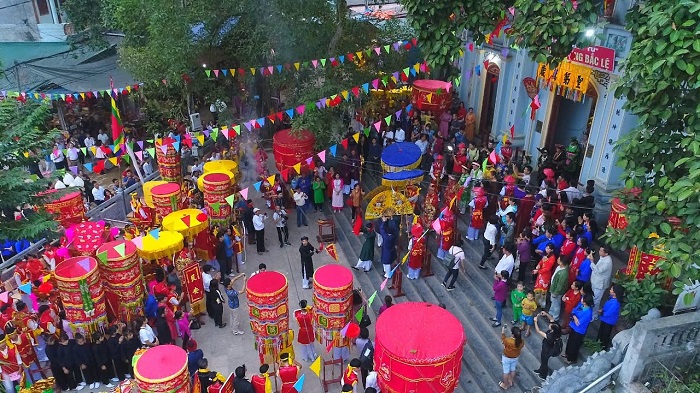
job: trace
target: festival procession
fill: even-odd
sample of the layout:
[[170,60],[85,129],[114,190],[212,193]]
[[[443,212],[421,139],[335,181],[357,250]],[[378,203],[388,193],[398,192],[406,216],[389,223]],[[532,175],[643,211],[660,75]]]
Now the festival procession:
[[[634,94],[614,99],[610,79],[633,78],[617,67],[618,58],[633,57],[646,38],[591,38],[608,30],[599,28],[571,48],[538,48],[526,34],[529,16],[547,12],[565,22],[590,15],[614,25],[623,17],[649,18],[650,12],[605,1],[599,10],[589,1],[540,2],[545,11],[492,0],[501,10],[490,26],[463,25],[477,10],[446,11],[409,0],[383,7],[360,2],[281,5],[269,17],[247,15],[254,3],[234,5],[137,5],[121,0],[95,10],[109,23],[97,26],[81,0],[43,0],[10,7],[15,14],[0,12],[0,26],[26,10],[42,35],[51,23],[72,26],[59,37],[85,46],[67,57],[38,47],[45,38],[0,37],[0,137],[0,278],[0,371],[3,392],[38,393],[70,391],[127,393],[512,392],[691,391],[697,335],[670,336],[700,322],[697,269],[681,265],[695,247],[689,223],[697,222],[688,203],[681,212],[655,194],[660,168],[641,183],[629,166],[648,167],[637,130],[648,118],[636,118]],[[650,371],[652,359],[667,370],[687,370],[673,376],[680,389]],[[129,8],[152,16],[137,27],[122,13]],[[30,50],[22,62],[8,48],[21,41]],[[456,45],[416,29],[434,25],[433,34],[458,37]],[[272,40],[258,48],[246,41],[268,32]],[[96,50],[90,28],[113,50]],[[176,27],[165,31],[159,21],[167,16]],[[253,47],[264,55],[241,55]]]

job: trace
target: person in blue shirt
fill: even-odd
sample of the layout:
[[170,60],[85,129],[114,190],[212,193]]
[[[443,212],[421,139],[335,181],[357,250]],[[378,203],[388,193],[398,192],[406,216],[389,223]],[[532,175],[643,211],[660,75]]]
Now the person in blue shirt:
[[535,252],[540,255],[544,255],[544,252],[547,245],[551,243],[555,246],[555,252],[558,252],[564,240],[564,236],[557,232],[554,227],[548,227],[545,232],[545,234],[538,237],[533,240],[533,244],[536,248]]
[[592,294],[586,293],[583,298],[582,303],[575,308],[571,315],[571,320],[569,324],[570,331],[568,340],[566,345],[565,354],[562,354],[565,363],[570,364],[577,362],[579,353],[581,347],[588,328],[592,319],[592,307],[594,303]]
[[580,265],[576,279],[585,283],[590,282],[592,272],[590,254],[589,252],[589,256],[586,257]]
[[615,326],[619,318],[621,309],[620,301],[624,295],[624,288],[618,284],[614,284],[610,289],[609,294],[609,298],[599,311],[601,321],[598,334],[598,339],[602,344],[604,349],[607,350],[612,346],[611,335],[613,327]]

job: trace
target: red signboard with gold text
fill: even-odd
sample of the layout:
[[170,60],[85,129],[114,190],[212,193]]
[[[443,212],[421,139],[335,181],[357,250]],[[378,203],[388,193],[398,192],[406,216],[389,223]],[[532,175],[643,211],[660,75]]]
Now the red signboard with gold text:
[[182,273],[183,279],[183,286],[192,304],[203,301],[205,296],[201,270],[199,265],[195,262],[189,264],[184,268]]
[[615,50],[610,48],[598,46],[591,47],[580,49],[575,47],[568,56],[568,60],[572,62],[585,65],[597,69],[608,72],[614,72]]

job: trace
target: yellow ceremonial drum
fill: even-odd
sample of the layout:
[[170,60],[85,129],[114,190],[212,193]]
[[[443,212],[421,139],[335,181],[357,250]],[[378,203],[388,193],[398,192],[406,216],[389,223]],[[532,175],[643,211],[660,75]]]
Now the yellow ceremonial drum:
[[218,224],[223,227],[227,227],[231,219],[232,207],[227,203],[226,198],[231,195],[233,190],[231,184],[231,179],[227,173],[211,172],[202,176],[203,190],[205,204],[210,221],[212,225]]
[[[238,163],[232,160],[213,160],[215,161],[210,161],[204,164],[203,169],[204,174],[211,172],[231,172],[235,176],[239,174]],[[231,180],[233,181],[233,177]]]
[[54,272],[58,290],[68,320],[77,331],[91,333],[107,325],[107,319],[105,297],[100,273],[98,269],[96,259],[91,257],[74,257],[61,262],[56,268]]
[[188,371],[187,362],[188,359],[186,351],[176,345],[160,345],[148,349],[137,359],[134,368],[134,376],[139,392],[146,393],[190,393],[190,379]]
[[143,277],[139,258],[135,244],[128,240],[119,240],[103,244],[97,251],[98,258],[104,256],[107,262],[99,263],[98,267],[104,281],[108,306],[107,310],[110,316],[121,320],[123,316],[128,320],[139,314],[143,306],[143,298],[145,293]]
[[179,152],[175,149],[174,144],[178,142],[172,138],[164,137],[166,138],[157,139],[155,142],[156,157],[158,165],[158,169],[162,179],[169,182],[182,183],[182,175],[181,158]]

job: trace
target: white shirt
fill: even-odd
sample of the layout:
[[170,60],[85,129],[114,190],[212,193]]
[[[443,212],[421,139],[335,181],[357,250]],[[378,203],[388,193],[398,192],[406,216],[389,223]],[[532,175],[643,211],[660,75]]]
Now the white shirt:
[[608,256],[601,257],[597,263],[591,263],[590,266],[592,271],[591,278],[591,287],[601,289],[606,289],[611,285],[612,262],[611,255],[606,255]]
[[102,201],[106,200],[105,199],[105,191],[104,187],[100,186],[99,186],[92,189],[92,193],[95,200]]
[[308,197],[305,193],[301,192],[295,192],[293,196],[293,198],[297,206],[301,206],[300,207],[305,205],[306,200]]
[[502,258],[501,258],[495,268],[495,273],[499,273],[504,270],[508,271],[510,277],[512,274],[514,267],[514,258],[512,254],[510,255],[506,255],[505,252]]
[[98,134],[97,140],[98,138],[102,143],[102,145],[107,145],[109,141],[109,136],[105,133],[100,133],[102,134]]
[[208,273],[204,273],[203,271],[202,276],[203,282],[203,286],[206,292],[209,292],[210,290],[210,283],[213,279],[213,277]]
[[142,167],[143,171],[146,176],[151,174],[153,171],[151,164],[145,161]]
[[78,160],[79,155],[78,154],[79,150],[76,148],[74,147],[67,149],[68,157],[71,161],[75,161]]
[[260,214],[255,214],[252,220],[253,222],[254,228],[256,231],[263,230],[265,226],[263,221],[264,219],[262,215]]
[[399,128],[399,129],[395,131],[395,133],[394,137],[396,142],[401,142],[405,141],[405,132],[403,129]]
[[152,344],[156,342],[156,337],[152,329],[148,324],[143,324],[145,325],[141,327],[139,331],[139,337],[142,344],[145,345],[148,341]]
[[286,226],[286,223],[283,217],[281,216],[285,215],[287,215],[285,210],[281,209],[279,213],[276,210],[273,214],[273,219],[275,223],[276,227],[282,228]]
[[95,140],[92,136],[88,136],[84,141],[86,147],[88,148],[94,146],[95,146]]
[[451,254],[455,256],[454,265],[452,268],[453,270],[457,270],[459,269],[462,262],[465,258],[465,255],[463,249],[457,246],[453,246],[447,251]]
[[428,150],[429,142],[426,140],[421,140],[423,139],[416,141],[415,144],[420,148],[421,152],[423,155],[427,153],[427,148]]
[[493,247],[496,243],[497,228],[489,222],[486,227],[484,233],[484,238],[489,241],[489,242]]
[[574,199],[579,199],[583,196],[580,190],[573,186],[570,186],[563,190],[567,195],[568,202],[569,204],[573,203]]
[[61,150],[53,150],[50,156],[51,160],[55,163],[59,163],[63,161],[64,160],[64,156]]
[[392,131],[385,131],[384,136],[384,146],[386,146],[389,140],[394,140],[394,132]]

